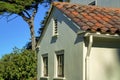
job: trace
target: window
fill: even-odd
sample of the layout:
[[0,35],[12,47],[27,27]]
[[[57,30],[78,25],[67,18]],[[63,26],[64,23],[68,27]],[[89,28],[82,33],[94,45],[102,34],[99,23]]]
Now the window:
[[61,51],[57,51],[56,54],[56,77],[64,77],[64,51],[62,49]]
[[53,22],[53,36],[59,35],[58,34],[58,24],[57,19],[54,19]]
[[58,77],[64,77],[64,54],[61,54],[57,55],[57,73]]
[[89,3],[89,5],[96,5],[96,1],[92,1],[94,2]]
[[67,0],[52,0],[55,2],[55,1],[58,2],[56,1],[61,2],[65,2]]
[[46,55],[44,56],[43,57],[43,76],[48,76],[48,56]]

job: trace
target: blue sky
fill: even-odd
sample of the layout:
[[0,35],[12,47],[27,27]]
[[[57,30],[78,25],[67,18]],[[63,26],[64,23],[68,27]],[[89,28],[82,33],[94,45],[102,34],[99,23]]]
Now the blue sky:
[[[24,47],[26,43],[30,41],[30,33],[28,24],[24,21],[23,20],[22,18],[18,16],[19,17],[17,17],[11,21],[7,22],[7,19],[5,17],[0,19],[0,58],[4,55],[12,52],[13,48],[15,47],[19,48],[23,48],[23,45]],[[38,7],[40,8],[39,9],[37,15],[36,14],[34,25],[35,23],[35,34],[38,35],[38,34],[37,32],[40,27],[40,21],[43,20],[43,19],[45,15],[46,10],[47,12],[47,8],[46,8],[42,5]],[[17,15],[15,15],[14,15],[9,18],[14,18],[12,17]]]

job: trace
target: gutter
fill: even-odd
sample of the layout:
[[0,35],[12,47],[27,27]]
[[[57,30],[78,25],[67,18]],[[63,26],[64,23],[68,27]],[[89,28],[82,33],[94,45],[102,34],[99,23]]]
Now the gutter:
[[89,44],[88,45],[86,57],[89,57],[90,55],[91,48],[93,43],[93,35],[90,35],[89,38]]
[[87,51],[85,59],[85,80],[89,80],[89,61],[90,63],[89,59],[91,50],[93,43],[93,35],[89,35],[89,41],[87,49]]

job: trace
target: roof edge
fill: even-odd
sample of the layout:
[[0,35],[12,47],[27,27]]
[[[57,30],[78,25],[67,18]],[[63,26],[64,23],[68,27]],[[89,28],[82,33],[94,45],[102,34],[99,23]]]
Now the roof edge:
[[41,47],[39,45],[41,41],[43,36],[44,36],[45,30],[47,29],[47,25],[46,27],[48,21],[53,9],[53,5],[50,5],[50,10],[49,8],[48,14],[45,20],[43,29],[40,35],[40,37],[37,43],[35,44],[37,44],[36,47],[36,48]]

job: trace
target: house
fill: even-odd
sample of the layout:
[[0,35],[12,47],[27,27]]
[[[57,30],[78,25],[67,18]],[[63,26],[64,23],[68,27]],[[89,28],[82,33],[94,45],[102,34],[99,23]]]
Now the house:
[[120,80],[120,75],[119,77],[120,71],[120,8],[108,8],[95,6],[87,5],[74,4],[65,2],[54,2],[52,6],[48,17],[46,21],[45,22],[45,26],[42,33],[38,43],[39,50],[38,53],[38,70],[37,68],[38,74],[37,79],[40,80]]

